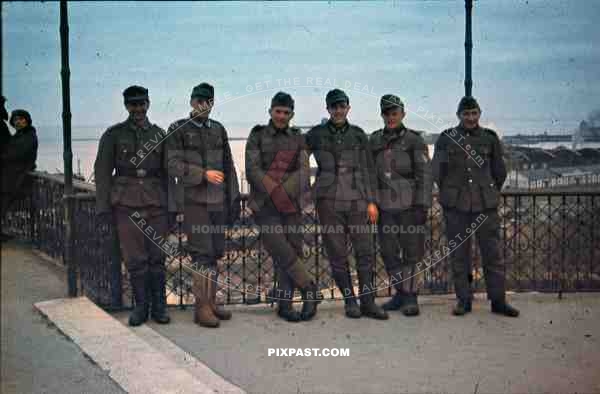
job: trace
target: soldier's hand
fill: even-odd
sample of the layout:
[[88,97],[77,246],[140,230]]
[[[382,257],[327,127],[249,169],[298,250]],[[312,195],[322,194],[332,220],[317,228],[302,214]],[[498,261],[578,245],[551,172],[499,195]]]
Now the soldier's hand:
[[372,224],[376,224],[377,222],[379,213],[376,204],[372,203],[369,203],[367,209],[368,218],[370,223]]
[[220,171],[216,170],[207,170],[205,174],[206,179],[211,183],[215,184],[219,184],[223,183],[224,179],[224,173]]

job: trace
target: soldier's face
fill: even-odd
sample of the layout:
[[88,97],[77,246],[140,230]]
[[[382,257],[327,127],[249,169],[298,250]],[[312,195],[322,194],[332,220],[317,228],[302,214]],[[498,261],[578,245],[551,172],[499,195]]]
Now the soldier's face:
[[136,101],[134,102],[130,102],[125,105],[130,115],[135,122],[141,122],[145,120],[149,106],[149,101]]
[[339,126],[343,125],[347,120],[347,115],[351,108],[349,104],[345,102],[339,102],[331,104],[327,109],[330,115],[330,119],[334,125]]
[[194,109],[195,115],[200,118],[207,118],[211,111],[214,103],[213,99],[207,98],[202,98],[198,97],[191,100],[191,105]]
[[275,106],[270,109],[269,112],[273,123],[275,127],[282,129],[288,127],[290,121],[295,113],[288,107],[282,106]]
[[15,129],[18,130],[25,128],[27,125],[27,119],[24,117],[20,116],[16,116],[14,119],[14,121]]
[[399,127],[403,120],[405,116],[405,112],[399,108],[395,108],[393,109],[389,109],[383,112],[382,115],[385,125],[388,129],[393,129]]
[[479,109],[475,108],[476,109],[467,109],[460,112],[458,116],[462,125],[466,129],[473,129],[478,127],[480,117],[481,113]]

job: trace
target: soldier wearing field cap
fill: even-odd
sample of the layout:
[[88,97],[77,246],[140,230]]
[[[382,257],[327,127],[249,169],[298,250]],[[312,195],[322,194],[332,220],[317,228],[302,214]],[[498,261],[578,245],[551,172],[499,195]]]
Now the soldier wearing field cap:
[[114,222],[118,233],[122,257],[127,267],[135,301],[135,306],[129,318],[129,324],[133,326],[140,325],[148,319],[150,300],[152,305],[151,316],[157,322],[163,324],[169,323],[170,318],[167,312],[165,291],[166,275],[163,250],[153,239],[159,240],[167,234],[168,186],[168,176],[162,140],[166,133],[148,120],[147,113],[150,103],[147,89],[140,86],[129,86],[123,93],[125,107],[129,113],[128,119],[107,129],[100,139],[94,170],[96,186],[96,210],[100,221],[105,223]]
[[[426,213],[431,206],[432,192],[431,166],[426,145],[421,133],[406,127],[403,122],[405,116],[404,105],[400,98],[390,93],[381,97],[380,104],[381,115],[384,121],[384,127],[372,133],[370,137],[370,148],[376,168],[377,176],[377,200],[380,212],[378,231],[382,257],[392,285],[397,289],[392,299],[383,305],[384,310],[401,310],[405,316],[419,315],[417,296],[420,275],[416,270],[417,263],[424,255]],[[400,248],[403,252],[403,258],[399,257]]]
[[[271,256],[277,269],[279,286],[275,289],[274,296],[278,302],[278,316],[285,320],[292,322],[311,319],[316,315],[317,307],[322,297],[317,285],[303,263],[303,240],[302,233],[298,231],[276,231],[277,228],[299,228],[302,224],[302,196],[304,191],[308,189],[308,159],[305,149],[305,139],[300,129],[289,126],[294,113],[294,99],[286,92],[278,92],[272,98],[269,113],[271,118],[267,125],[257,125],[251,131],[246,144],[246,175],[251,188],[249,206],[254,212],[256,223],[267,231],[261,233],[262,244]],[[301,312],[296,311],[292,304],[293,293],[296,288],[300,289],[303,301]]]
[[[373,263],[374,265],[372,232],[364,230],[377,222],[378,212],[375,199],[376,181],[372,159],[368,151],[368,138],[362,129],[348,122],[347,117],[350,107],[349,99],[345,92],[339,89],[333,89],[327,93],[325,102],[331,118],[325,123],[314,127],[307,133],[307,144],[316,159],[318,170],[314,188],[316,192],[316,206],[320,225],[334,229],[343,228],[344,231],[327,231],[322,234],[324,244],[330,264],[333,277],[344,298],[346,316],[352,318],[369,317],[377,319],[388,319],[387,313],[374,302],[375,289],[372,285]],[[350,275],[348,257],[349,251],[345,240],[348,232],[356,256],[359,287],[360,307],[358,307]]]
[[470,95],[461,99],[456,113],[460,121],[458,126],[442,132],[435,145],[433,164],[433,176],[440,190],[439,201],[444,209],[447,237],[451,251],[450,259],[452,267],[455,291],[458,301],[452,312],[456,315],[464,315],[472,310],[472,298],[468,278],[469,257],[472,226],[476,226],[475,236],[479,245],[488,296],[492,312],[513,317],[519,316],[519,311],[506,302],[505,287],[504,264],[500,257],[498,248],[500,224],[498,209],[501,189],[506,178],[506,172],[501,141],[493,130],[481,127],[479,123],[481,112],[478,102]]
[[166,144],[169,173],[178,179],[175,196],[183,196],[184,203],[183,218],[183,229],[188,238],[187,249],[196,267],[207,274],[197,275],[198,281],[194,281],[194,295],[196,299],[194,317],[195,323],[207,327],[218,327],[221,320],[230,320],[231,313],[215,302],[218,282],[218,261],[224,254],[225,238],[224,227],[232,224],[240,215],[240,205],[238,180],[225,127],[217,121],[209,118],[214,102],[214,87],[207,83],[201,83],[192,89],[190,101],[192,111],[188,117],[176,121],[169,126]]

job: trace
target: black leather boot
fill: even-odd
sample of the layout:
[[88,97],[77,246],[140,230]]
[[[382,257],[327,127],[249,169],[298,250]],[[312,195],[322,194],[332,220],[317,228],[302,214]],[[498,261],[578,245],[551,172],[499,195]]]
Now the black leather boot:
[[416,293],[410,293],[405,296],[405,300],[403,305],[401,309],[403,314],[408,317],[413,316],[417,316],[420,312],[418,304],[417,295]]
[[293,282],[285,271],[279,269],[278,276],[278,287],[273,294],[278,304],[278,308],[277,312],[278,316],[287,321],[292,322],[298,322],[302,320],[300,312],[296,311],[292,302],[294,290]]
[[170,316],[168,315],[166,303],[166,291],[165,287],[166,283],[166,273],[164,269],[151,269],[152,299],[151,316],[154,321],[160,324],[168,324],[170,321]]
[[333,278],[341,293],[344,300],[344,305],[345,315],[350,318],[360,318],[361,314],[354,291],[351,281],[350,272],[336,272],[338,271],[332,273]]
[[395,311],[401,309],[404,304],[406,295],[403,293],[397,290],[396,292],[389,301],[385,302],[382,306],[382,308],[386,311]]
[[519,310],[513,307],[504,300],[498,301],[491,301],[491,311],[494,313],[499,314],[510,317],[518,317],[520,313]]
[[375,295],[371,285],[372,272],[364,270],[365,271],[358,271],[360,302],[360,310],[362,315],[368,317],[380,320],[387,320],[389,317],[386,311],[374,302],[374,297]]
[[454,308],[453,309],[452,314],[456,316],[462,316],[466,314],[471,312],[471,300],[468,300],[458,299],[456,304]]
[[130,274],[130,282],[134,297],[135,306],[129,317],[129,326],[138,326],[147,321],[148,317],[148,309],[146,289],[146,273],[137,273],[135,274]]

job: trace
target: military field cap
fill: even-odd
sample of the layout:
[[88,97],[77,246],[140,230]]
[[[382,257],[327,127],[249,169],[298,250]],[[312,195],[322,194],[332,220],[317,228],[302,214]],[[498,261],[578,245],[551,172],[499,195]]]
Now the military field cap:
[[125,103],[145,101],[149,101],[148,89],[136,85],[134,85],[129,87],[123,91],[124,101]]
[[385,112],[385,111],[390,109],[399,108],[404,111],[404,104],[399,97],[392,94],[386,94],[381,97],[380,104],[381,112]]
[[344,102],[349,103],[349,99],[345,92],[339,89],[332,89],[327,93],[326,98],[326,103],[327,107],[329,107],[334,104],[340,102]]
[[271,108],[272,108],[276,106],[280,106],[289,107],[292,111],[294,108],[294,101],[292,97],[288,93],[282,92],[280,91],[273,96],[271,103]]
[[15,127],[15,118],[18,117],[24,117],[30,127],[32,125],[32,121],[31,116],[26,110],[20,109],[16,109],[18,110],[13,110],[10,117],[9,124],[14,127]]
[[480,109],[479,105],[477,101],[474,97],[470,96],[464,96],[460,101],[458,106],[457,113],[460,113],[465,110],[474,109]]
[[214,98],[214,87],[211,85],[207,83],[201,83],[193,88],[191,95],[191,98],[205,98],[209,99]]

